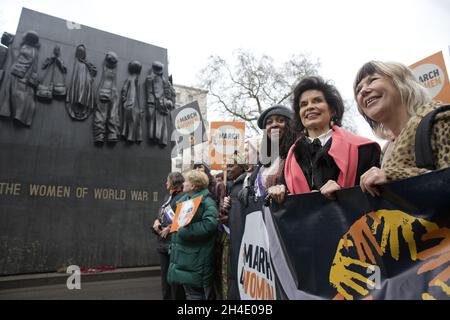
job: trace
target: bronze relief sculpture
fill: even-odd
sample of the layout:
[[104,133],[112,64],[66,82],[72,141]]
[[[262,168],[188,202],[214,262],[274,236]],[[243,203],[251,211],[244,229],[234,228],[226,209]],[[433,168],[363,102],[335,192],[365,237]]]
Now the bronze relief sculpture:
[[119,127],[120,123],[119,116],[119,97],[116,82],[116,77],[118,58],[116,53],[112,52],[108,52],[104,60],[102,76],[97,92],[96,106],[94,116],[94,142],[102,142],[105,140],[112,142],[118,141],[119,137]]
[[1,38],[1,43],[3,46],[0,45],[0,86],[1,88],[6,71],[5,69],[6,63],[10,56],[10,51],[12,51],[8,49],[13,42],[14,40],[14,35],[7,32],[4,32]]
[[168,144],[169,138],[169,131],[170,112],[175,106],[175,98],[172,85],[168,80],[163,77],[163,71],[164,65],[158,61],[152,63],[152,68],[146,78],[145,83],[146,102],[147,110],[148,134],[150,141],[158,144],[159,146],[164,147]]
[[144,114],[144,112],[140,104],[140,92],[138,83],[138,79],[143,65],[138,61],[131,61],[128,66],[129,76],[124,83],[121,93],[121,134],[125,139],[126,141],[133,142],[142,142],[142,125]]
[[30,30],[25,33],[22,40],[18,54],[7,75],[0,108],[0,116],[11,117],[20,123],[26,126],[31,126],[36,107],[35,97],[35,89],[38,84],[37,68],[39,48],[40,48],[39,39],[39,35],[34,31]]
[[66,68],[62,59],[60,56],[61,51],[59,46],[55,46],[53,51],[53,55],[44,61],[42,66],[42,70],[44,70],[44,74],[37,88],[36,95],[38,99],[43,102],[50,103],[53,98],[63,98],[66,96],[65,75],[67,72],[67,68]]
[[67,94],[66,101],[66,109],[72,119],[77,120],[85,120],[91,113],[94,107],[95,97],[93,85],[94,79],[97,73],[96,67],[91,63],[86,60],[86,47],[81,43],[76,49],[75,58],[71,81]]

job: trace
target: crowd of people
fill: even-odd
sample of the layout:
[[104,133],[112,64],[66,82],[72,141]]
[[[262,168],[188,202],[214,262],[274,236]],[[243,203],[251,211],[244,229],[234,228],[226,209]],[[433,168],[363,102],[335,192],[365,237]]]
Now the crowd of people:
[[[257,164],[250,164],[235,158],[233,164],[228,165],[225,185],[223,172],[213,177],[206,162],[195,164],[193,170],[183,174],[170,172],[166,183],[168,196],[154,222],[153,229],[160,239],[158,249],[161,265],[163,299],[239,299],[235,263],[230,260],[230,246],[236,250],[240,244],[232,236],[243,232],[243,222],[238,213],[247,206],[251,198],[263,198],[266,204],[282,205],[289,195],[313,192],[319,192],[331,201],[335,200],[335,192],[341,189],[359,185],[363,191],[373,196],[380,196],[379,186],[387,182],[414,176],[450,166],[450,111],[442,109],[442,103],[431,98],[424,87],[420,85],[409,68],[399,63],[371,61],[362,66],[355,79],[353,87],[358,109],[378,137],[388,141],[383,149],[375,142],[355,134],[343,128],[344,102],[335,86],[317,76],[304,77],[294,88],[292,108],[281,105],[272,106],[262,112],[257,122],[258,127],[264,131]],[[432,164],[424,167],[417,163],[415,138],[417,129],[422,119],[432,112],[436,113],[430,135]],[[176,204],[202,195],[202,200],[191,222],[176,232],[170,233],[170,225],[176,209]]]

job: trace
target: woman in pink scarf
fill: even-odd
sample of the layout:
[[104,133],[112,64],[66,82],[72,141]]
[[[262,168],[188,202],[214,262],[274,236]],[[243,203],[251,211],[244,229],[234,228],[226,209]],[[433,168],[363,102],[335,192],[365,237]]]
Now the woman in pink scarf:
[[319,77],[314,76],[305,78],[295,87],[293,105],[294,114],[292,127],[299,133],[299,137],[290,149],[285,162],[284,175],[285,184],[274,186],[269,189],[269,194],[272,199],[279,203],[283,202],[286,194],[298,194],[319,191],[329,199],[334,199],[334,192],[342,188],[352,187],[359,184],[360,177],[365,171],[374,166],[379,166],[380,148],[376,142],[356,135],[341,127],[344,108],[343,100],[336,88]]

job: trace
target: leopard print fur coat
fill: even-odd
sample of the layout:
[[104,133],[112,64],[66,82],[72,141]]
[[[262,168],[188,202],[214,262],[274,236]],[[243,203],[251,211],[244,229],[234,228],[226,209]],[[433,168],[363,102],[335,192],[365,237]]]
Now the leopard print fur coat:
[[[397,180],[419,175],[429,172],[430,170],[416,167],[415,146],[415,134],[419,123],[423,117],[433,110],[439,107],[442,103],[437,101],[433,101],[417,109],[416,115],[411,117],[404,128],[394,142],[389,157],[383,159],[382,168],[385,172],[388,181]],[[446,168],[450,166],[450,111],[439,113],[436,117],[432,132],[431,143],[435,161],[435,165],[437,169]]]

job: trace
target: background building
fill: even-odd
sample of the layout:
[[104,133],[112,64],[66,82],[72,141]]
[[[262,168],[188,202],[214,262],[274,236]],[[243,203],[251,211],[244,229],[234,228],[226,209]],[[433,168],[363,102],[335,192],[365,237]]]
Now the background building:
[[207,95],[209,91],[197,88],[174,84],[174,88],[176,93],[176,106],[177,108],[185,105],[194,101],[198,102],[202,115],[202,116],[205,121],[205,127],[207,123],[206,121],[207,117]]

